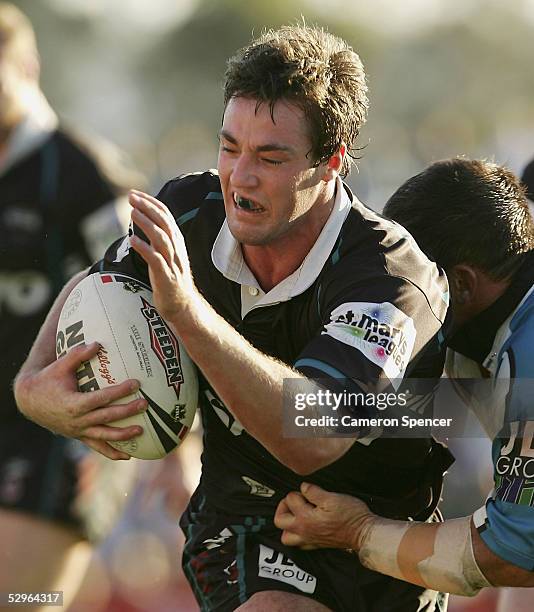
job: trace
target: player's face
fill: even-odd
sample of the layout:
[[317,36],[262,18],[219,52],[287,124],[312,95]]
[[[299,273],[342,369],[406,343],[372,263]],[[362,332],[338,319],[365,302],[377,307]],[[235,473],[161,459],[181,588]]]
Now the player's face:
[[268,104],[262,103],[258,108],[256,99],[238,97],[230,100],[225,111],[220,137],[218,166],[224,197],[227,220],[231,232],[238,241],[246,245],[290,245],[297,236],[313,233],[316,237],[327,219],[329,211],[322,204],[331,197],[332,191],[324,181],[326,166],[312,167],[311,142],[308,123],[302,110],[292,103],[281,101],[276,103],[272,118]]

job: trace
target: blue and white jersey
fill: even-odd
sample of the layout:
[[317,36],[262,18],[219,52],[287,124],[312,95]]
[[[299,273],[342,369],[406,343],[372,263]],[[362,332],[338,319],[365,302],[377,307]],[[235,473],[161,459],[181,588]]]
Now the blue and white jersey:
[[[452,343],[457,350],[448,349],[446,371],[478,417],[493,442],[494,487],[483,507],[474,513],[474,523],[486,545],[498,556],[511,563],[530,571],[534,570],[534,312],[534,287],[532,283],[532,255],[507,292],[489,310],[481,320],[476,321],[467,332],[472,341],[480,333],[478,346],[470,351],[464,350],[469,340],[464,337],[458,343],[458,331]],[[484,343],[484,337],[507,308],[510,313],[497,329],[492,330],[493,344],[483,359],[477,358],[476,352]],[[462,379],[490,378],[489,385],[462,384]],[[509,309],[514,300],[517,305]]]

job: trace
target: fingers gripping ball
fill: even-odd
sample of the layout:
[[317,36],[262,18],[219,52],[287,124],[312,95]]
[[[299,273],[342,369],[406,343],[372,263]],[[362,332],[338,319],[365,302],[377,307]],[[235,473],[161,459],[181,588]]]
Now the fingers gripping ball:
[[152,292],[148,286],[126,275],[102,272],[89,275],[74,288],[65,303],[60,316],[56,338],[56,353],[58,358],[81,343],[99,342],[102,347],[95,357],[81,365],[77,372],[79,390],[87,392],[105,388],[131,378],[140,381],[140,390],[117,403],[124,403],[143,396],[148,402],[148,411],[110,423],[117,426],[141,425],[143,434],[127,441],[109,442],[112,446],[134,457],[145,459],[157,459],[166,455],[180,444],[192,425],[198,401],[198,381],[195,367],[178,340],[153,306]]

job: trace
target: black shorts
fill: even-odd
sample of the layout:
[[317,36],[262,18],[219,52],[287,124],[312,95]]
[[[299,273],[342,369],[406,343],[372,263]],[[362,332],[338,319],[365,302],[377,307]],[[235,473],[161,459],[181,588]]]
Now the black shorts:
[[280,541],[280,531],[273,524],[272,517],[227,515],[208,503],[199,488],[195,493],[180,523],[186,537],[182,566],[203,612],[231,612],[257,592],[273,590],[294,593],[320,602],[336,612],[423,612],[442,611],[446,609],[446,596],[366,569],[359,562],[357,556],[344,551],[329,549],[306,551],[284,546]]
[[73,507],[77,492],[77,463],[86,451],[80,442],[66,439],[23,419],[16,419],[0,425],[0,507],[25,512],[58,522],[74,528],[83,534],[82,524]]

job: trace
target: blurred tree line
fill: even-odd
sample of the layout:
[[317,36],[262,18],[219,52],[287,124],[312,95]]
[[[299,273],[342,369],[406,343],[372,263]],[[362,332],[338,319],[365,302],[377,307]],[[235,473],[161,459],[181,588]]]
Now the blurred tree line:
[[[433,160],[453,155],[492,157],[518,171],[534,152],[534,73],[531,66],[534,55],[533,21],[526,11],[528,2],[503,3],[496,0],[471,0],[470,8],[461,19],[439,21],[427,27],[405,31],[376,27],[376,23],[358,19],[338,1],[284,0],[190,0],[185,16],[156,31],[128,18],[134,0],[115,0],[112,12],[105,1],[69,0],[81,10],[67,10],[68,0],[16,0],[35,24],[43,62],[42,85],[55,109],[69,122],[109,138],[128,151],[138,166],[148,175],[155,190],[170,175],[216,165],[216,135],[222,115],[222,82],[227,58],[264,28],[304,19],[309,23],[318,23],[348,40],[362,57],[369,77],[371,108],[367,125],[359,138],[363,157],[349,181],[363,200],[378,209],[401,182]],[[160,1],[139,0],[147,13],[159,10]],[[385,24],[391,17],[387,12],[381,16]]]

